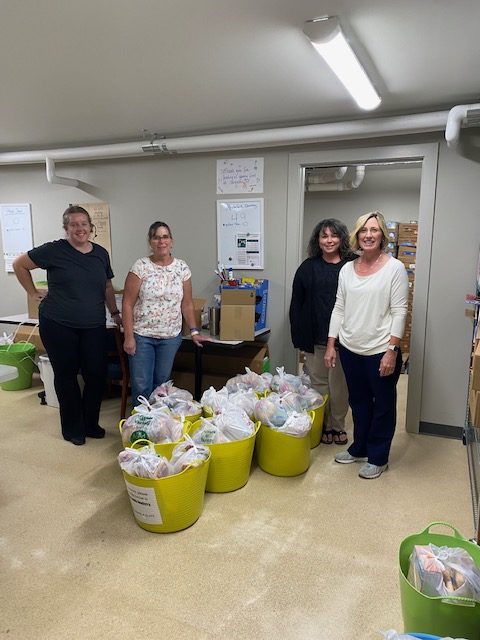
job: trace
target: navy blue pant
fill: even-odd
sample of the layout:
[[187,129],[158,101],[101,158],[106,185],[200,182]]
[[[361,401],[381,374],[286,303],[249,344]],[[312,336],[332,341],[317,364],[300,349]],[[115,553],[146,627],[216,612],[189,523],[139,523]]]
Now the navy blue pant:
[[[53,368],[55,389],[59,403],[62,433],[65,439],[76,437],[84,437],[98,428],[99,415],[106,379],[107,367],[106,344],[106,326],[87,329],[71,328],[46,318],[40,318],[39,332]],[[82,393],[76,377],[81,370],[85,385]]]
[[390,376],[380,377],[379,372],[380,362],[384,353],[368,356],[355,354],[340,345],[339,353],[349,392],[349,402],[352,412],[354,427],[354,440],[348,450],[351,455],[357,457],[367,457],[369,463],[380,466],[387,464],[391,445],[395,430],[396,422],[396,405],[397,397],[396,388],[402,365],[401,353],[397,351],[397,358],[394,371]]

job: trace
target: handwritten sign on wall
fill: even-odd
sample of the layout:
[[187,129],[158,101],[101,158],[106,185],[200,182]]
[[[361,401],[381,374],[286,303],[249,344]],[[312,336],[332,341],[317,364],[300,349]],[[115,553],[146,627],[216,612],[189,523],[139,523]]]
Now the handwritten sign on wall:
[[264,162],[264,158],[236,158],[232,159],[223,159],[217,161],[217,194],[230,194],[259,193],[263,193],[263,182]]

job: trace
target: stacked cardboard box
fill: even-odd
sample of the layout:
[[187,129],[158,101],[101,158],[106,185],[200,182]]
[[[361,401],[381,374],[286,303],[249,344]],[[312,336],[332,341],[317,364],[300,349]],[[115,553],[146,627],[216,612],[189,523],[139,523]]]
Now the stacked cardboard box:
[[400,223],[398,233],[398,250],[397,257],[404,265],[407,271],[409,287],[407,315],[404,335],[400,345],[404,358],[410,353],[410,347],[412,320],[412,311],[414,290],[417,246],[418,230],[418,223],[412,222],[408,223]]
[[220,335],[220,340],[253,340],[256,331],[266,328],[266,319],[268,295],[268,280],[254,280],[245,282],[244,278],[239,284],[235,280],[235,285],[221,284]]
[[470,385],[469,392],[469,407],[471,424],[476,427],[480,427],[480,340],[475,340],[473,347],[471,365]]

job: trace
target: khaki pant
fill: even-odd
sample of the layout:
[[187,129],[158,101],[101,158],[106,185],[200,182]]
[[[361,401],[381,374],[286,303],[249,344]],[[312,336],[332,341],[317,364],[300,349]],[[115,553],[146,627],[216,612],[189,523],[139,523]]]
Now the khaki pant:
[[339,357],[337,356],[335,368],[326,368],[324,358],[326,347],[321,345],[315,345],[313,354],[309,353],[305,353],[305,360],[304,371],[310,376],[312,387],[323,395],[327,394],[329,396],[324,419],[324,430],[328,430],[341,431],[345,429],[345,418],[349,408],[348,401],[348,391],[343,371]]

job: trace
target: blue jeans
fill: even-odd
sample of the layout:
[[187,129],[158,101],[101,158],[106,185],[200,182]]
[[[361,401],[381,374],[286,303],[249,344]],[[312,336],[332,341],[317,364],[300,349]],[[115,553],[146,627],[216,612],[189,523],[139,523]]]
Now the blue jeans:
[[182,342],[181,334],[172,338],[154,338],[141,336],[135,333],[136,349],[135,355],[129,355],[130,381],[132,393],[132,405],[136,406],[138,396],[142,395],[148,399],[155,388],[170,379],[172,369],[175,356]]

